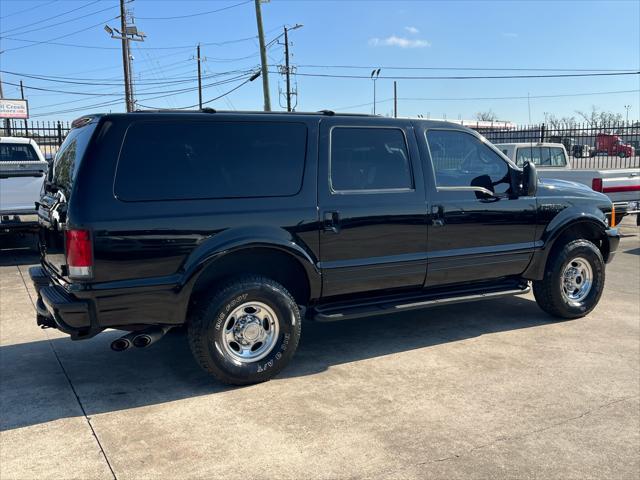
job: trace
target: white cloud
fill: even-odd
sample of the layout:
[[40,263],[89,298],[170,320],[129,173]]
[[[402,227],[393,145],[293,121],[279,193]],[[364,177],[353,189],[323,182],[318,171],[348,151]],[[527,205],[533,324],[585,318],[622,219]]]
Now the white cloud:
[[407,26],[403,28],[411,34],[415,34],[414,35],[419,33],[419,29],[413,26]]
[[518,36],[518,34],[513,32],[506,32],[502,33],[502,36],[508,38],[517,38]]
[[390,36],[385,38],[371,38],[369,41],[369,45],[374,46],[390,46],[404,48],[419,48],[430,47],[431,43],[425,40],[419,39],[410,39],[403,37],[399,37],[395,35]]

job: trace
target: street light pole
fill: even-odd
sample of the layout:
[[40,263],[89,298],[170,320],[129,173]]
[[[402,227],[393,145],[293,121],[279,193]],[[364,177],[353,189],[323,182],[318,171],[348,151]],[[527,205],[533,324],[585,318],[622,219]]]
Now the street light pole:
[[624,105],[624,107],[626,111],[626,123],[628,123],[629,119],[629,110],[631,109],[631,105]]
[[375,116],[376,112],[376,81],[378,78],[381,70],[379,67],[378,69],[374,69],[371,73],[371,78],[373,82],[373,113]]
[[202,110],[202,92],[201,71],[201,57],[200,44],[198,44],[197,47],[197,65],[198,83],[199,105],[199,109]]

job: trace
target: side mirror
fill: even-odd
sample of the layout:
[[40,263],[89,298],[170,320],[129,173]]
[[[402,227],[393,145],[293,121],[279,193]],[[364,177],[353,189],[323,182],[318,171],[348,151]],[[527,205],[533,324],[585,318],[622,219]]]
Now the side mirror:
[[538,177],[536,168],[534,163],[527,161],[523,167],[523,178],[522,187],[523,193],[527,196],[535,196],[537,191],[538,181]]

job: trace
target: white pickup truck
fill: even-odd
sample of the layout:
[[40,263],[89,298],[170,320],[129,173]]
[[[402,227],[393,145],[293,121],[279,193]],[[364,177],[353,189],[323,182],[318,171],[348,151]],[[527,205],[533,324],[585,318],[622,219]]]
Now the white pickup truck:
[[[615,206],[616,212],[616,224],[626,214],[638,214],[640,210],[640,168],[600,170],[596,169],[574,169],[571,165],[564,145],[557,143],[503,143],[494,145],[520,167],[527,161],[531,161],[536,165],[539,178],[550,178],[575,182],[587,185],[594,190],[604,193],[611,199]],[[640,222],[640,215],[636,222]]]
[[17,137],[0,137],[0,233],[8,233],[20,230],[30,230],[37,227],[37,222],[35,202],[40,199],[40,192],[48,170],[48,164],[38,146],[33,139]]

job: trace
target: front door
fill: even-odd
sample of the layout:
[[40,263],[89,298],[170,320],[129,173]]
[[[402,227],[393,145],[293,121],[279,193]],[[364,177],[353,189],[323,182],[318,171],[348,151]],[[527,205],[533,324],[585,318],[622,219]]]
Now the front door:
[[518,188],[511,187],[514,180],[513,167],[479,136],[465,130],[447,129],[425,129],[417,135],[422,147],[426,152],[426,158],[432,158],[425,178],[429,186],[429,260],[425,287],[495,279],[522,274],[530,262],[534,246],[536,223],[536,202],[534,197],[518,196]]
[[322,297],[328,297],[387,289],[418,289],[422,287],[426,270],[427,227],[426,222],[426,202],[419,154],[411,123],[375,118],[342,117],[338,119],[323,119],[321,123],[318,192],[322,229],[320,235],[320,249],[323,284]]

